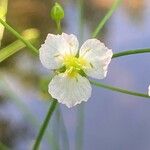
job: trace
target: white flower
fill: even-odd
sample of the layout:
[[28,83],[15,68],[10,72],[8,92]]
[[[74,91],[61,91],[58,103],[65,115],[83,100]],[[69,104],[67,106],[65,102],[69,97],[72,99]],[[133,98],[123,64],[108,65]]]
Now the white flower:
[[86,75],[97,79],[101,79],[105,78],[107,73],[107,69],[112,57],[112,50],[108,49],[105,45],[98,40],[96,39],[90,39],[85,42],[82,46],[78,52],[79,43],[75,35],[72,34],[70,35],[63,33],[59,35],[48,34],[44,44],[41,47],[39,51],[40,51],[40,59],[43,65],[44,66],[49,69],[54,69],[57,73],[53,78],[49,84],[49,92],[52,96],[52,97],[56,99],[61,103],[65,104],[69,107],[75,106],[77,104],[81,103],[82,101],[86,101],[90,98],[92,89],[89,81],[86,77]]

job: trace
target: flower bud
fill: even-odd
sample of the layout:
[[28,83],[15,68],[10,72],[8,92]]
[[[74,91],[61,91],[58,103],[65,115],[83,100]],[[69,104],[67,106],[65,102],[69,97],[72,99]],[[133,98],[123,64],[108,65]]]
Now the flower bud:
[[56,21],[57,22],[64,18],[64,11],[60,4],[56,3],[55,4],[52,9],[51,11],[51,15],[52,19]]
[[31,29],[25,29],[27,30],[23,31],[22,36],[28,40],[31,40],[39,38],[40,34],[39,30],[38,30],[34,28],[29,28]]

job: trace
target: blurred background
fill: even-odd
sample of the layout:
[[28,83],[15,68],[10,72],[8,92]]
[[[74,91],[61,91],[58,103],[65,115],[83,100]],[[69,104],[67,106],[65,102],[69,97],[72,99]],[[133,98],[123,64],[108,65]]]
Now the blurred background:
[[[40,147],[43,150],[123,150],[150,150],[150,103],[149,99],[141,98],[110,91],[97,87],[93,87],[92,96],[87,103],[83,103],[76,107],[69,109],[64,105],[60,105],[55,112]],[[12,150],[30,150],[37,135],[40,126],[45,116],[51,101],[47,90],[47,86],[50,79],[50,72],[42,66],[37,56],[25,47],[4,61],[0,63],[0,144],[3,150],[5,145]],[[98,37],[102,41],[115,52],[119,52],[125,50],[144,48],[150,48],[150,0],[124,0],[102,30]],[[49,0],[8,0],[8,8],[6,18],[7,22],[16,29],[19,33],[27,33],[24,31],[33,31],[34,36],[36,36],[36,40],[34,40],[34,45],[39,48],[48,33],[56,33],[56,28],[55,24],[50,17],[50,11],[55,1]],[[67,33],[72,33],[78,36],[81,45],[84,40],[89,38],[97,25],[112,5],[114,0],[83,0],[84,13],[81,23],[79,18],[80,14],[81,2],[78,0],[61,0],[63,1],[56,1],[61,3],[65,11],[65,18],[62,23],[63,31]],[[135,55],[114,59],[110,65],[107,78],[101,81],[101,82],[131,90],[147,93],[148,86],[150,82],[150,55],[148,54]],[[1,49],[18,40],[5,29],[3,38],[1,42]]]

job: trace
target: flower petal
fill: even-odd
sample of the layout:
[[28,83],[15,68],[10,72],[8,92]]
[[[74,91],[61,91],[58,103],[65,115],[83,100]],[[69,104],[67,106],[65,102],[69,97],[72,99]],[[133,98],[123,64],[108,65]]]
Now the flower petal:
[[40,51],[40,59],[43,65],[44,66],[49,69],[55,69],[60,68],[63,63],[63,57],[66,55],[70,54],[75,56],[77,54],[78,48],[78,42],[77,38],[73,35],[68,35],[64,33],[60,35],[58,35],[48,34],[47,38],[46,38],[45,42],[41,47],[39,51]]
[[69,50],[69,46],[65,40],[63,39],[61,35],[57,35],[49,34],[48,35],[45,41],[45,42],[41,47],[39,50],[40,54],[39,54],[41,62],[42,62],[43,66],[44,66],[49,69],[55,69],[60,67],[62,63],[62,60],[60,58],[60,51],[62,51],[62,54],[64,50]]
[[69,45],[70,47],[71,54],[73,54],[75,56],[76,55],[78,51],[79,43],[76,36],[73,34],[67,35],[69,34],[63,33],[62,34],[63,37]]
[[92,89],[90,83],[86,78],[79,75],[75,78],[68,77],[67,74],[63,73],[60,74],[55,76],[54,77],[50,83],[49,86],[49,92],[52,96],[54,98],[58,100],[58,102],[59,102],[66,105],[69,108],[81,103],[82,101],[86,101],[90,98]]
[[106,77],[107,71],[107,69],[112,57],[112,50],[108,49],[105,45],[98,40],[96,39],[89,39],[83,44],[80,50],[79,55],[81,57],[88,61],[90,65],[84,69],[85,73],[89,76],[97,79],[101,79],[105,77]]

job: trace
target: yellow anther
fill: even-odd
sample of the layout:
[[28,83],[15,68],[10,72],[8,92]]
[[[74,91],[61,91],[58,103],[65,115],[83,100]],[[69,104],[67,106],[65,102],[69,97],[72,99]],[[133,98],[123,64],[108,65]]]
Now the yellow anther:
[[88,64],[87,61],[86,62],[83,58],[79,58],[72,55],[66,55],[64,58],[64,63],[63,64],[65,65],[67,74],[71,77],[75,77],[79,72],[85,68],[86,68],[87,64]]

